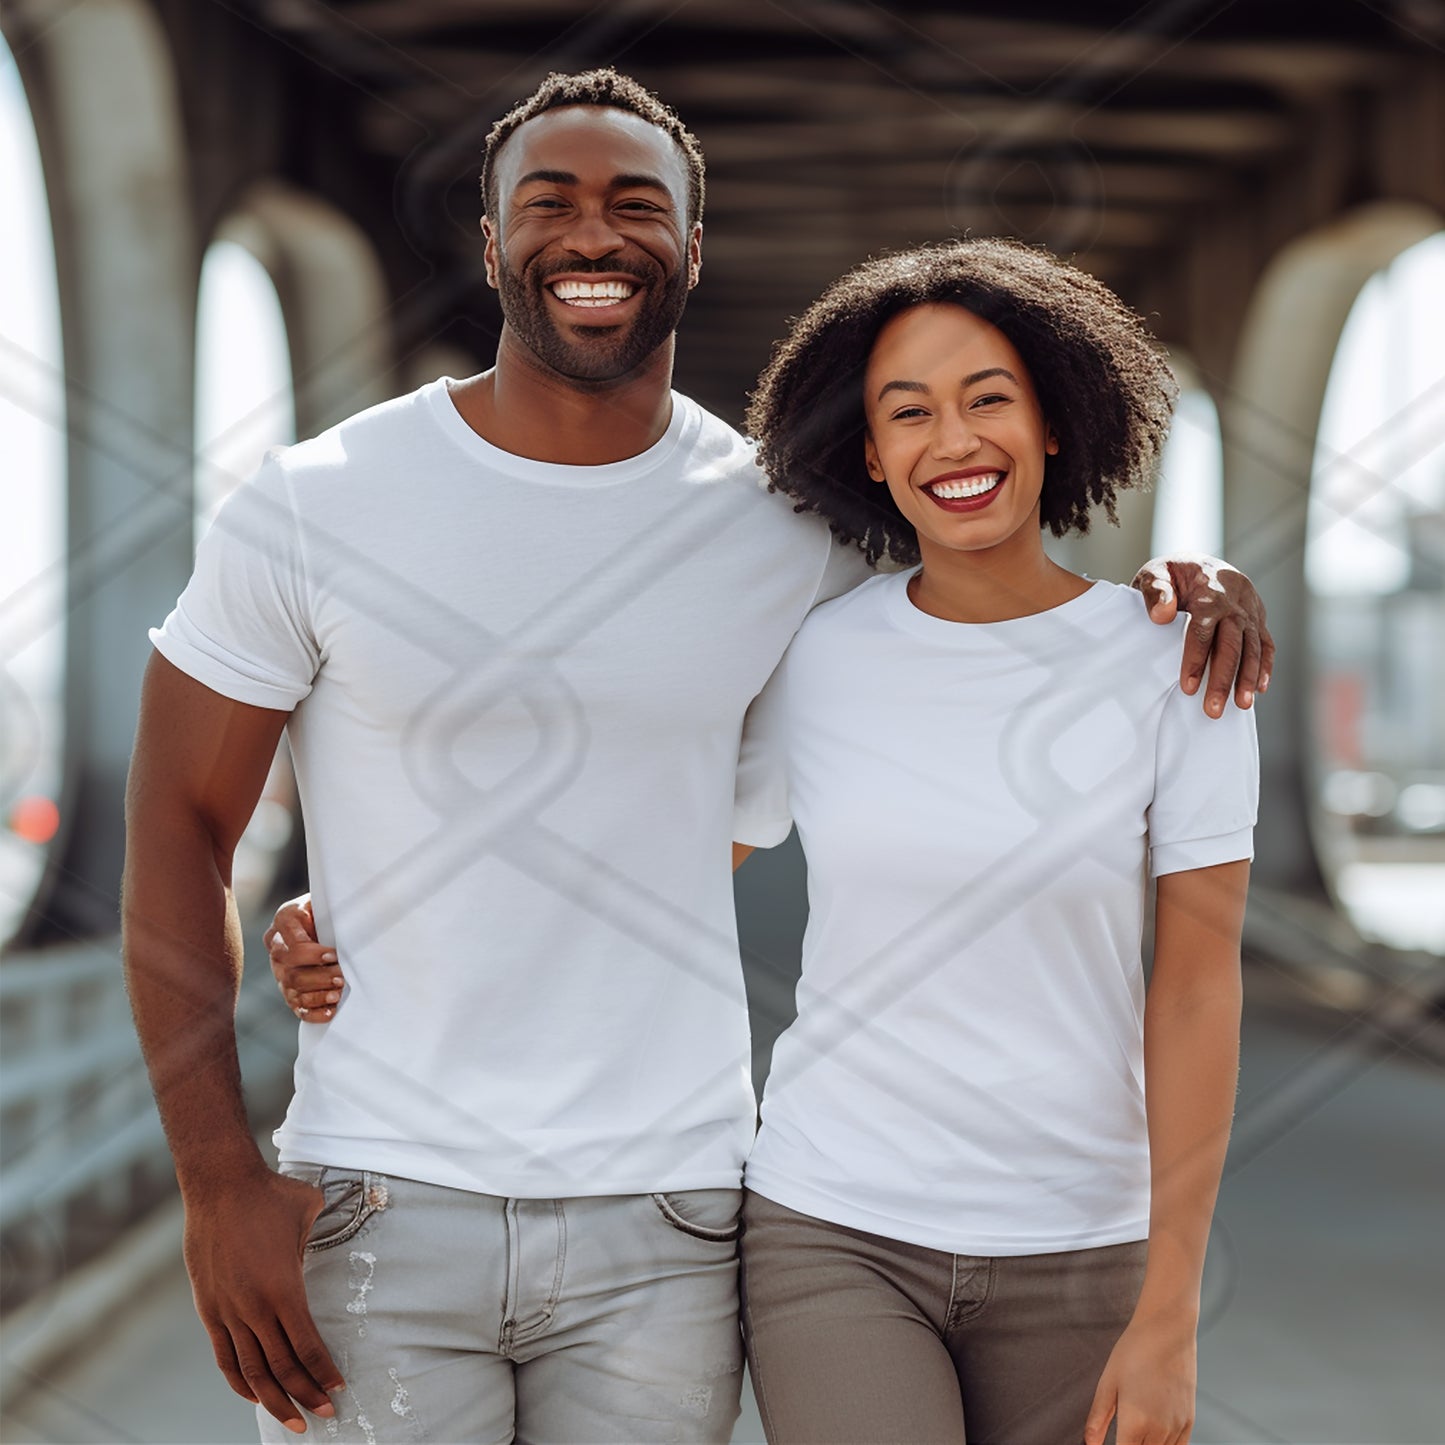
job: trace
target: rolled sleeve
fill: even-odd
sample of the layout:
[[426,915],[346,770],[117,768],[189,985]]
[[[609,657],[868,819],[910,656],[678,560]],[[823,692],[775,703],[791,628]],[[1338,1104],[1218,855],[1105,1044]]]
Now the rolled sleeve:
[[193,575],[171,614],[148,634],[157,651],[176,667],[220,695],[255,706],[288,711],[309,694],[319,666],[320,652],[313,631],[299,528],[290,490],[278,459],[273,454],[254,477],[232,492],[198,547]]

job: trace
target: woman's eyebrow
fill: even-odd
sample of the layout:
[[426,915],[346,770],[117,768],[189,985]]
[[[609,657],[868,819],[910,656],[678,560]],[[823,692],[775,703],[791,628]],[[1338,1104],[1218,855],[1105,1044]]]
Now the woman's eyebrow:
[[893,380],[884,384],[879,391],[876,400],[880,400],[890,391],[896,390],[900,391],[927,394],[930,390],[925,383],[917,381]]
[[[1000,366],[982,369],[966,376],[960,381],[960,387],[965,389],[983,380],[995,377],[1003,377],[1019,386],[1018,378],[1008,369]],[[928,393],[930,389],[925,383],[917,381],[894,380],[886,383],[879,390],[876,400],[881,400],[886,393],[893,390],[916,393]]]

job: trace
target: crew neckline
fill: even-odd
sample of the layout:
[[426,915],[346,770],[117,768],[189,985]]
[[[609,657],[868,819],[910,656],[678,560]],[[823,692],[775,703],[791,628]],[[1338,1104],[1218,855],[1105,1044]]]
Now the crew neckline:
[[592,465],[551,463],[520,456],[494,445],[476,432],[460,414],[450,394],[450,385],[458,379],[445,375],[421,388],[421,394],[445,435],[478,463],[491,471],[536,484],[587,489],[638,481],[662,467],[695,437],[702,416],[699,408],[688,398],[671,390],[672,411],[668,426],[656,443],[637,455],[614,462]]
[[1102,606],[1116,589],[1113,584],[1095,579],[1086,591],[1058,605],[1027,616],[991,622],[963,622],[939,618],[918,608],[907,592],[909,583],[921,570],[921,565],[882,579],[885,609],[895,624],[916,635],[957,646],[976,640],[997,640],[1046,626],[1076,625]]

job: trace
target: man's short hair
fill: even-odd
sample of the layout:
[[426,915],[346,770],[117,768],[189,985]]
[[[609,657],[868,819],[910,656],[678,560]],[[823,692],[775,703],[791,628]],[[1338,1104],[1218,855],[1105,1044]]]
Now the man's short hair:
[[705,190],[705,168],[701,146],[674,111],[637,81],[608,67],[571,75],[559,72],[550,73],[533,94],[516,104],[492,126],[484,146],[481,179],[482,200],[486,216],[496,218],[496,165],[499,152],[511,135],[528,121],[548,111],[568,106],[591,105],[623,110],[636,115],[669,135],[683,156],[688,174],[687,220],[689,228],[702,218]]

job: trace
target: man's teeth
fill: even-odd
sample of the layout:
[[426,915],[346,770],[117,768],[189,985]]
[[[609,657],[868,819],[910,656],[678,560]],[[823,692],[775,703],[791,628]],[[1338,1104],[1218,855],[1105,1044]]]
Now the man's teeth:
[[1004,473],[994,472],[967,479],[960,479],[931,484],[927,489],[935,496],[941,499],[960,499],[978,496],[990,491],[1001,482]]
[[567,280],[553,283],[550,289],[559,300],[571,305],[581,307],[601,307],[629,298],[637,289],[634,284],[621,281],[588,282]]

